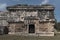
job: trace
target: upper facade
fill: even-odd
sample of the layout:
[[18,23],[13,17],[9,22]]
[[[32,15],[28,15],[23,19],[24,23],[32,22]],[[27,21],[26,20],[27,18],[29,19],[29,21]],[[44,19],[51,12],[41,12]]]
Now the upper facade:
[[[51,20],[49,21],[54,21],[55,19],[54,15],[54,11],[55,7],[54,6],[49,4],[39,5],[33,5],[21,4],[16,4],[18,5],[8,6],[7,9],[10,13],[11,18],[12,17],[14,16],[17,22],[18,21],[24,21],[25,18],[30,16],[35,17],[40,20],[42,21]],[[12,15],[13,16],[11,16],[11,15]]]
[[[8,6],[6,9],[9,11],[7,12],[0,12],[0,20],[4,20],[8,22],[17,22],[27,20],[32,20],[30,19],[36,20],[37,19],[41,22],[49,21],[53,21],[54,22],[55,21],[54,12],[55,7],[54,6],[49,4],[39,5],[32,5],[20,4],[16,4],[18,5]],[[3,23],[4,23],[4,22],[3,21]]]

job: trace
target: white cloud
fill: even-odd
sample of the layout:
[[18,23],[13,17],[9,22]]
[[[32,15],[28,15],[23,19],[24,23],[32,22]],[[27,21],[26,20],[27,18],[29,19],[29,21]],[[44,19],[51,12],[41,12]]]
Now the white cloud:
[[0,11],[2,11],[6,10],[7,4],[5,3],[0,3]]
[[50,1],[49,0],[46,0],[42,1],[43,2],[39,5],[46,4]]

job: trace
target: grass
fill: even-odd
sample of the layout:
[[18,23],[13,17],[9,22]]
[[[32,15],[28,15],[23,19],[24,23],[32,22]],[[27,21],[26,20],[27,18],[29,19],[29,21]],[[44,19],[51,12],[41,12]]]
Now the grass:
[[57,34],[53,37],[43,37],[31,36],[25,36],[13,35],[0,35],[0,40],[60,40],[60,34]]

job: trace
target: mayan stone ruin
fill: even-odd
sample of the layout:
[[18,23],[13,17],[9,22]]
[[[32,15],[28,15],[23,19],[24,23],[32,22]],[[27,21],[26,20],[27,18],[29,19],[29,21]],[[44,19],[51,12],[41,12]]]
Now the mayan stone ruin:
[[0,12],[0,34],[7,34],[18,35],[22,35],[29,36],[27,35],[34,36],[54,36],[54,32],[55,20],[54,11],[55,7],[54,6],[50,4],[38,5],[32,5],[22,4],[18,4],[16,5],[9,6],[5,9],[9,10],[6,12]]

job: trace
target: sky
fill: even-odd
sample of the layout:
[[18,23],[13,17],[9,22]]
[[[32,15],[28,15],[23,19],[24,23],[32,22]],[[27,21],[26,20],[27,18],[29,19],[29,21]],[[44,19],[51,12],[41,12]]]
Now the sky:
[[59,23],[60,21],[60,0],[0,0],[0,11],[5,11],[7,6],[19,4],[25,4],[36,5],[47,4],[45,3],[50,4],[51,4],[55,6],[55,12],[54,10],[55,17]]

